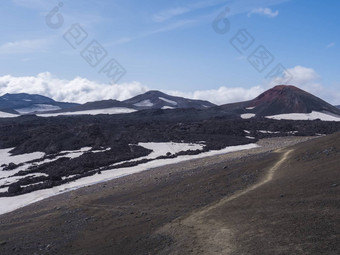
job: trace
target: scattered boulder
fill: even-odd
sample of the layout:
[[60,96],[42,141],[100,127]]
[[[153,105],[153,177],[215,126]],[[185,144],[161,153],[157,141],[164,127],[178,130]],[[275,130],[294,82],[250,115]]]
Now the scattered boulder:
[[10,163],[6,166],[5,166],[3,170],[8,171],[16,169],[18,166],[18,165],[12,162]]

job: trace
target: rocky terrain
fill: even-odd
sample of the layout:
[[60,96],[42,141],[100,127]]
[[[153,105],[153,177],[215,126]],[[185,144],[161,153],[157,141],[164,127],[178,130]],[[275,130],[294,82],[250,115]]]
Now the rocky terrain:
[[[109,115],[47,118],[41,118],[33,116],[24,116],[17,118],[0,120],[0,149],[13,148],[10,152],[14,155],[41,152],[46,153],[43,157],[35,159],[26,163],[27,167],[13,162],[0,163],[1,171],[6,171],[6,175],[0,179],[0,196],[13,196],[28,193],[37,190],[46,189],[106,171],[114,171],[119,168],[130,167],[158,159],[174,158],[180,155],[193,155],[212,150],[220,150],[226,147],[253,143],[262,138],[293,136],[317,136],[334,133],[340,129],[340,122],[306,121],[281,121],[262,118],[243,120],[236,120],[220,117],[197,121],[188,120],[178,116],[171,118],[172,111],[161,111],[161,113],[153,115],[145,115],[143,111],[125,115]],[[137,145],[142,142],[170,142],[198,144],[204,142],[204,147],[199,149],[171,152],[153,159],[140,158],[148,155],[151,151]],[[65,155],[67,151],[81,150],[83,148],[91,148],[85,153],[74,158]],[[7,180],[1,181],[5,176]],[[145,111],[149,114],[150,110]]]
[[338,206],[339,190],[339,172],[337,167],[339,163],[339,133],[333,135],[314,139],[307,137],[290,137],[265,139],[258,142],[261,147],[255,149],[227,154],[169,165],[62,194],[23,208],[11,213],[0,216],[0,252],[5,255],[10,254],[338,254],[340,248],[337,239],[339,232],[339,210]]

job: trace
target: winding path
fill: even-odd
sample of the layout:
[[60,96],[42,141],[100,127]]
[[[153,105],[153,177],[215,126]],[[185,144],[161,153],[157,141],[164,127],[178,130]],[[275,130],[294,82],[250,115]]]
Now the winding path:
[[[229,228],[228,228],[213,215],[213,210],[217,209],[223,206],[227,203],[255,190],[273,179],[275,173],[287,159],[289,155],[294,151],[292,150],[288,150],[283,153],[279,161],[276,162],[268,171],[264,179],[250,187],[238,193],[220,200],[220,201],[213,205],[204,208],[194,213],[183,219],[179,219],[165,226],[159,231],[160,233],[172,236],[175,240],[176,249],[171,249],[172,254],[181,254],[177,251],[189,250],[192,254],[205,254],[209,255],[228,254],[232,251],[232,244],[233,234]],[[283,150],[277,150],[278,154]]]

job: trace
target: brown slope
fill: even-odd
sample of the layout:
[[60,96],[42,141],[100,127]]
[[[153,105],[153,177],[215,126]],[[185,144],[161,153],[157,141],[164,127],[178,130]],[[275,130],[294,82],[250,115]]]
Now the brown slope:
[[244,190],[223,199],[218,203],[198,211],[165,227],[162,232],[168,234],[177,241],[170,250],[172,253],[177,249],[178,254],[184,254],[193,248],[194,254],[274,254],[339,254],[340,250],[339,234],[340,224],[340,191],[339,186],[340,174],[339,169],[340,157],[340,133],[331,136],[311,141],[276,153],[279,157],[273,165],[267,169],[267,174],[261,181]]
[[[222,108],[237,112],[237,113],[248,112],[254,113],[258,116],[267,116],[279,114],[290,113],[311,113],[312,111],[325,112],[340,115],[340,110],[321,99],[309,93],[294,86],[288,85],[278,85],[266,91],[254,99],[249,101],[233,104],[229,104],[221,106]],[[254,109],[248,110],[245,108],[249,108],[254,106]]]

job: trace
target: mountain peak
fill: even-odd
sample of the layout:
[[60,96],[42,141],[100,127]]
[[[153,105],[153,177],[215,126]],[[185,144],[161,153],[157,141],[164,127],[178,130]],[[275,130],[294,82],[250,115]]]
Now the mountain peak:
[[290,89],[302,91],[301,89],[293,85],[277,85],[275,86],[271,89],[269,90],[281,90]]
[[139,109],[165,109],[184,108],[188,108],[205,109],[211,107],[215,105],[207,101],[200,100],[196,100],[173,96],[167,94],[157,90],[151,90],[144,93],[145,94],[138,95],[130,99],[124,101],[122,102],[130,104]]
[[264,92],[254,99],[246,102],[237,103],[221,106],[225,109],[240,113],[244,111],[254,114],[257,116],[268,116],[281,114],[294,113],[310,113],[314,111],[321,112],[327,112],[339,115],[340,113],[339,109],[329,104],[323,100],[295,86],[291,85],[278,85]]
[[253,100],[250,101],[249,107],[258,107],[263,115],[268,115],[286,113],[311,113],[312,111],[329,112],[339,114],[338,109],[319,98],[297,87],[290,85],[278,85],[266,91]]
[[57,102],[51,98],[37,94],[19,93],[13,94],[7,93],[0,97],[0,110],[6,110],[6,111],[10,110],[10,112],[23,114],[27,114],[35,112],[62,109],[75,106],[75,103],[71,103]]

